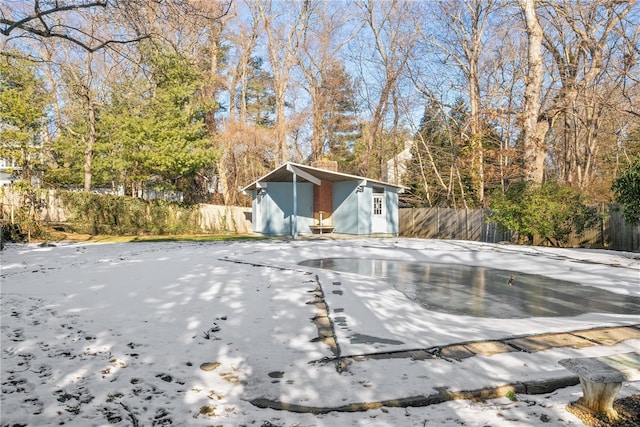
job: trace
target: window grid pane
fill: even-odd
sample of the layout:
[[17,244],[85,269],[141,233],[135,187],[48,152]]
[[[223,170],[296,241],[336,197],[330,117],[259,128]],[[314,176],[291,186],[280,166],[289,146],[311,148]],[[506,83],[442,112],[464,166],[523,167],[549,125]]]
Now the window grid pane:
[[382,215],[382,208],[383,210],[382,201],[382,197],[378,196],[374,196],[373,199],[373,214],[376,215]]

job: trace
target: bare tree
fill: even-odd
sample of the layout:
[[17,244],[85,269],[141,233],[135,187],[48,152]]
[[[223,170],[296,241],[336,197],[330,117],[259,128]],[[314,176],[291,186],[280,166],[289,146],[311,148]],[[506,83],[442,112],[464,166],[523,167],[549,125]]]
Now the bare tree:
[[278,164],[286,162],[288,158],[288,148],[286,130],[286,119],[285,112],[287,91],[289,84],[290,72],[297,62],[296,57],[300,43],[303,38],[307,28],[308,20],[312,6],[311,1],[307,0],[303,2],[287,3],[280,3],[269,0],[257,0],[256,4],[261,16],[267,38],[267,48],[269,55],[271,70],[274,80],[276,112],[275,134],[277,147],[276,162]]
[[483,139],[484,135],[481,78],[481,63],[488,23],[491,15],[496,7],[496,2],[492,0],[465,0],[458,2],[441,2],[436,10],[436,19],[440,21],[444,31],[437,36],[430,37],[427,41],[436,45],[446,59],[445,62],[451,61],[462,73],[466,82],[470,111],[469,142],[472,154],[470,170],[474,188],[478,202],[483,203],[485,187],[484,156]]
[[260,161],[254,162],[255,158],[260,158],[258,154],[264,147],[265,140],[255,127],[250,126],[248,122],[247,91],[250,63],[257,41],[260,22],[259,14],[256,7],[247,1],[244,9],[240,9],[237,3],[231,10],[230,20],[242,14],[248,19],[244,20],[233,19],[232,28],[226,28],[226,40],[230,45],[230,52],[227,56],[226,84],[228,93],[228,120],[221,128],[215,138],[218,146],[222,149],[217,166],[218,176],[225,205],[234,204],[238,201],[237,187],[243,182],[250,181],[249,177],[257,169],[263,171],[259,166]]
[[363,82],[365,103],[369,109],[370,117],[363,131],[363,153],[359,167],[359,172],[373,176],[381,176],[383,162],[399,150],[396,145],[386,151],[383,136],[384,126],[390,113],[392,126],[397,126],[399,110],[393,104],[401,98],[400,89],[401,79],[416,45],[421,26],[417,10],[417,4],[395,0],[389,1],[363,0],[358,4],[361,15],[361,19],[367,31],[362,33],[361,44],[355,47],[358,51],[356,58],[360,63],[360,77]]
[[[628,22],[626,17],[635,5],[635,1],[577,2],[545,2],[533,0],[520,0],[525,19],[528,42],[528,68],[522,124],[524,134],[526,179],[538,183],[543,182],[545,165],[551,165],[559,180],[584,189],[593,179],[599,150],[607,145],[605,141],[615,139],[614,134],[617,130],[607,126],[615,121],[611,113],[621,115],[623,108],[616,107],[615,95],[623,93],[629,81],[629,69],[636,60],[627,61],[637,55],[637,23]],[[543,86],[544,73],[553,79],[551,84]]]
[[297,57],[299,66],[305,79],[302,85],[311,99],[312,118],[311,153],[313,160],[319,160],[325,153],[328,132],[325,128],[325,117],[329,114],[334,100],[337,95],[336,91],[342,89],[334,86],[341,83],[335,81],[336,74],[342,64],[339,55],[342,48],[351,41],[355,34],[354,30],[341,32],[350,20],[349,13],[341,8],[323,8],[311,13],[307,30],[304,35],[303,41],[299,46]]
[[512,28],[518,24],[513,22],[513,17],[506,17],[500,20],[503,25],[491,45],[485,48],[491,52],[484,64],[483,70],[481,74],[484,88],[483,99],[483,111],[484,119],[494,124],[493,131],[499,135],[499,146],[485,147],[485,183],[494,187],[499,181],[499,187],[503,192],[511,181],[522,179],[522,148],[518,143],[518,121],[520,117],[523,94],[521,87],[525,70],[520,68],[522,52],[527,51],[525,46],[526,40],[522,37],[512,37]]
[[235,20],[235,28],[229,31],[227,35],[227,39],[231,46],[232,53],[228,59],[229,64],[229,70],[227,74],[227,82],[229,97],[229,120],[234,121],[238,120],[241,124],[247,124],[247,88],[251,58],[256,47],[261,23],[259,14],[256,8],[247,2],[246,7],[241,11],[235,11],[236,16],[244,11],[249,11],[245,15],[246,20]]
[[547,29],[544,34],[543,46],[551,55],[554,72],[560,83],[560,89],[549,108],[551,112],[562,119],[561,128],[555,132],[561,135],[561,139],[553,144],[560,149],[560,180],[584,189],[591,181],[599,152],[608,138],[612,138],[616,129],[607,128],[613,118],[611,111],[620,114],[620,109],[613,106],[611,100],[619,93],[626,79],[626,72],[618,74],[619,68],[615,66],[617,62],[634,54],[633,45],[629,43],[629,34],[624,30],[625,18],[635,4],[634,0],[585,3],[576,3],[568,1],[548,3],[542,14]]
[[74,117],[76,125],[84,124],[80,126],[75,126],[66,120],[61,123],[65,131],[75,138],[81,141],[84,147],[84,175],[83,188],[85,192],[90,192],[92,188],[94,148],[97,140],[97,113],[99,101],[96,87],[101,77],[95,73],[95,63],[98,59],[96,53],[87,51],[82,56],[68,45],[64,50],[65,63],[61,65],[61,74],[67,94],[65,108],[69,117]]

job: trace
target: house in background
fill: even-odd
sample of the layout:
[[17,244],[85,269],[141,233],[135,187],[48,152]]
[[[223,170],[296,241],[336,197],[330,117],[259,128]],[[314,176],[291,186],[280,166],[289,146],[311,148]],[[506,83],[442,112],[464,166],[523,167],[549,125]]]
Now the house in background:
[[19,167],[16,162],[9,158],[0,158],[0,186],[8,186],[18,179],[16,173],[17,172],[19,173],[21,169]]
[[398,195],[405,187],[363,177],[337,172],[337,162],[322,160],[309,166],[288,162],[241,189],[246,194],[250,194],[252,198],[253,231],[266,235],[292,235],[331,232],[354,235],[398,235]]
[[386,162],[383,166],[383,176],[387,182],[397,185],[401,185],[403,181],[403,177],[407,172],[407,165],[412,159],[411,149],[413,145],[413,141],[406,141],[404,144],[404,149]]

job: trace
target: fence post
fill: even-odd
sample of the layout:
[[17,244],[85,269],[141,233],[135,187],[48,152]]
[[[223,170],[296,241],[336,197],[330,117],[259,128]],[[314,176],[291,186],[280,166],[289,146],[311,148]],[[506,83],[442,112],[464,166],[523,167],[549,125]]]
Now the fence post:
[[600,207],[600,244],[604,249],[605,245],[605,223],[604,225],[605,217],[605,207],[604,202],[601,202]]
[[469,240],[469,231],[468,214],[468,210],[465,206],[465,240]]
[[411,225],[411,233],[410,235],[415,237],[415,218],[416,212],[415,214],[416,209],[415,208],[411,208],[411,220],[412,218]]

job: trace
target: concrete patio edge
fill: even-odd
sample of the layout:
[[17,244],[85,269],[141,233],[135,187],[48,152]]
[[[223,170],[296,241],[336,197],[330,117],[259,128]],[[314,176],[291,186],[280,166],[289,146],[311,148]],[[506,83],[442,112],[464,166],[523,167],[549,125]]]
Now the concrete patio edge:
[[558,389],[578,385],[580,379],[576,376],[567,376],[565,377],[514,383],[468,391],[455,391],[444,388],[440,388],[433,394],[369,402],[359,402],[333,407],[320,407],[297,404],[263,398],[252,399],[249,402],[258,408],[280,410],[298,413],[324,414],[332,412],[362,412],[387,407],[403,408],[412,407],[422,407],[454,400],[467,400],[480,401],[504,397],[510,392],[530,395],[550,393]]

